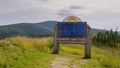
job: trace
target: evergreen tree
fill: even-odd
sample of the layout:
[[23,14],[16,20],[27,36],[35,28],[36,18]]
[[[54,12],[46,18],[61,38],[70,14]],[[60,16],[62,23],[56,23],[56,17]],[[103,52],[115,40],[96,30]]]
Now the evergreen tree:
[[96,45],[106,45],[112,47],[116,47],[118,42],[119,43],[120,43],[120,39],[119,35],[116,28],[116,31],[114,31],[111,29],[110,31],[100,32],[95,36],[93,38],[93,43]]

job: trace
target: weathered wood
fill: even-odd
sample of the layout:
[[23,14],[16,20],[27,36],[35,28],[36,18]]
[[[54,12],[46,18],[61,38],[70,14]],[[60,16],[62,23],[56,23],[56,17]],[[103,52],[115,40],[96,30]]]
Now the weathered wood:
[[[90,28],[88,24],[87,26],[87,22],[73,22],[73,24],[83,23],[82,24],[84,23],[84,28],[85,34],[84,32],[84,37],[79,36],[75,37],[69,37],[69,34],[67,37],[63,37],[59,34],[61,34],[61,30],[59,26],[61,23],[65,23],[69,24],[69,22],[58,22],[54,29],[54,51],[53,52],[54,54],[58,54],[59,52],[59,44],[85,44],[85,54],[84,58],[91,58],[91,50],[90,37],[91,28]],[[78,31],[78,33],[79,33],[79,32]]]
[[88,39],[86,44],[85,42],[85,54],[84,58],[91,58],[91,50],[90,37],[90,32],[91,30],[88,26],[87,28],[87,34],[88,32],[87,38]]
[[64,44],[62,43],[67,44],[82,44],[86,43],[86,39],[84,38],[57,38],[58,43],[60,43]]
[[54,49],[53,54],[59,54],[59,44],[57,43],[54,44]]
[[59,45],[57,41],[57,27],[55,27],[54,30],[54,49],[53,53],[56,54],[60,53],[59,52]]
[[63,41],[70,40],[75,41],[79,40],[83,40],[86,41],[86,38],[65,38],[61,37],[63,38],[58,37],[57,39],[58,41],[61,40],[65,40]]
[[80,41],[82,42],[78,41],[77,42],[75,41],[58,41],[59,43],[64,44],[83,44],[87,41]]

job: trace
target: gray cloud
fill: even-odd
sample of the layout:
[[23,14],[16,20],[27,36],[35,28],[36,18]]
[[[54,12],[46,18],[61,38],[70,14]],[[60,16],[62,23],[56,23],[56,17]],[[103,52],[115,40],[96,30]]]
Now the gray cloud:
[[74,5],[69,8],[70,9],[84,9],[84,8],[80,6],[76,6]]
[[51,0],[40,0],[38,1],[48,2]]
[[0,14],[8,12],[12,12],[15,11],[23,9],[22,8],[22,4],[18,2],[20,1],[11,0],[1,0],[0,3]]
[[96,28],[97,27],[98,28],[111,30],[109,29],[113,28],[113,30],[115,30],[117,26],[118,27],[120,32],[120,25],[119,21],[120,23],[119,17],[120,19],[120,12],[114,11],[110,12],[112,11],[108,11],[102,10],[100,11],[96,11],[93,13],[86,15],[82,16],[86,18],[83,19],[87,20],[87,22],[91,25],[89,26]]
[[62,17],[66,16],[70,16],[74,14],[68,10],[62,9],[63,10],[59,10],[57,13],[58,16],[62,16]]
[[120,12],[114,11],[110,12],[112,11],[106,11],[102,10],[104,11],[95,11],[94,13],[88,14],[89,19],[92,20],[103,21],[107,21],[118,20],[120,17]]
[[5,22],[0,24],[4,24],[3,25],[7,23],[8,24],[12,24],[16,22],[16,23],[19,22],[39,22],[44,20],[45,19],[50,19],[54,18],[54,14],[52,13],[53,12],[48,9],[46,9],[42,8],[44,9],[40,8],[42,9],[35,8],[31,8],[29,9],[18,11],[17,11],[10,13],[0,14],[0,22]]
[[65,1],[59,0],[0,0],[0,25],[5,24],[9,24],[19,22],[32,22],[48,20],[60,20],[67,16],[75,15],[79,17],[84,21],[84,20],[89,22],[87,23],[89,24],[93,27],[100,28],[105,28],[103,27],[109,28],[115,26],[113,27],[117,27],[117,25],[120,29],[120,9],[119,11],[120,7],[120,0],[98,0],[100,1],[92,0],[63,0]]

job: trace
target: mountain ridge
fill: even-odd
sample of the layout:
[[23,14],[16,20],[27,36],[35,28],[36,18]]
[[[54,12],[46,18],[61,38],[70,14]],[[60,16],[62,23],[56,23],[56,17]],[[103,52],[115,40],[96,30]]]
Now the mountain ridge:
[[[10,36],[42,36],[53,35],[54,31],[54,27],[57,23],[59,21],[44,21],[44,22],[30,23],[21,23],[8,25],[0,26],[0,37],[5,36],[3,37]],[[92,33],[97,34],[95,33],[102,32],[105,30],[94,28],[92,28]],[[119,33],[120,35],[120,32]]]

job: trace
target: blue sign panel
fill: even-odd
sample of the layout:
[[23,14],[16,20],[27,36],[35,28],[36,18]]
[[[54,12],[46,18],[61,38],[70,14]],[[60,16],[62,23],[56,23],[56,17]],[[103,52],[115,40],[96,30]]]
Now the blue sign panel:
[[63,37],[84,37],[85,35],[85,24],[83,23],[60,23],[60,28],[59,26],[60,30],[60,36]]

